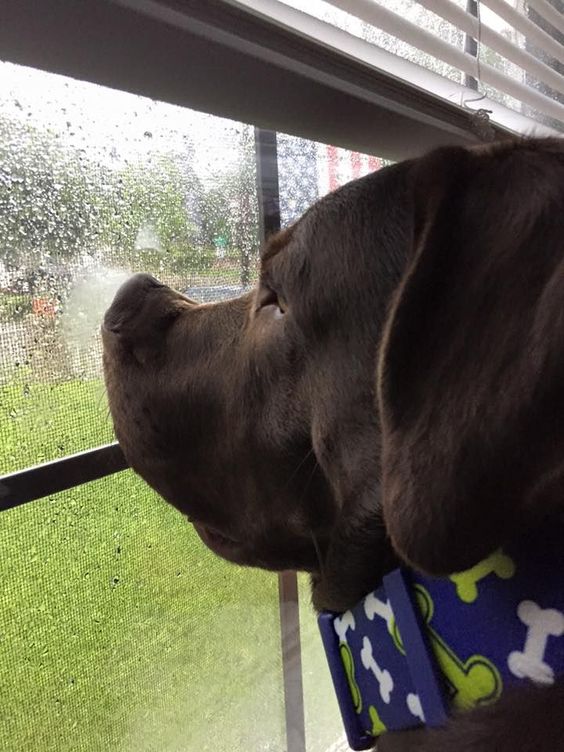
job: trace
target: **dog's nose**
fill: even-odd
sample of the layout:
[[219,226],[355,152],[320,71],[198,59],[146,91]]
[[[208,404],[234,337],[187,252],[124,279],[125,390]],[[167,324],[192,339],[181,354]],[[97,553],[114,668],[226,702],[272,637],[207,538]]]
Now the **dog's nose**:
[[190,307],[190,303],[184,296],[147,274],[135,274],[122,285],[105,315],[102,330],[105,349],[126,346],[128,352],[133,352],[138,360],[142,362],[152,354],[161,350],[166,340],[166,335],[172,324],[184,310]]
[[128,279],[118,290],[110,307],[104,317],[104,329],[116,333],[123,331],[124,327],[146,306],[147,297],[165,286],[149,274],[137,273]]

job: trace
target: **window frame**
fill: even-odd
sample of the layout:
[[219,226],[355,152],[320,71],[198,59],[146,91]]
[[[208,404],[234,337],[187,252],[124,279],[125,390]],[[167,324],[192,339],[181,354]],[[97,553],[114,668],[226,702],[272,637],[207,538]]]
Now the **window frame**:
[[[397,161],[418,155],[438,145],[475,143],[480,140],[475,114],[430,92],[425,70],[416,65],[422,79],[411,84],[382,67],[367,64],[351,50],[338,49],[335,45],[345,41],[339,28],[325,30],[335,36],[332,45],[290,28],[291,16],[285,24],[235,0],[100,0],[51,0],[48,13],[37,13],[35,0],[10,0],[3,5],[0,45],[2,59],[84,80],[262,127]],[[494,137],[507,137],[511,132],[494,125],[491,132]],[[316,19],[300,14],[303,24],[321,24]],[[357,39],[359,47],[368,44]],[[288,7],[288,13],[299,13]]]

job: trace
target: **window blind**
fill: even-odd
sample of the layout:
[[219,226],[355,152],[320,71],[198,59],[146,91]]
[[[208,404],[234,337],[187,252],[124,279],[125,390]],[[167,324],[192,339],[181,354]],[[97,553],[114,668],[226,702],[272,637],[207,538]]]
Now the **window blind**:
[[[555,24],[561,18],[547,0],[537,0],[523,13],[506,4],[515,35],[530,31],[525,39],[502,41],[510,21],[500,21],[487,40],[512,57],[500,59],[501,53],[488,48],[493,64],[484,51],[485,5],[481,20],[465,10],[467,0],[434,4],[434,11],[414,0],[388,0],[380,3],[357,0],[326,2],[322,0],[111,0],[50,0],[48,13],[37,13],[36,0],[3,0],[0,28],[0,59],[78,78],[251,124],[394,160],[418,155],[440,144],[468,144],[516,133],[552,134],[563,131],[562,36]],[[469,54],[471,34],[481,37],[477,42],[478,55]],[[472,76],[478,81],[478,92],[464,84]],[[534,59],[536,71],[518,68],[517,62],[526,67]],[[439,9],[452,20],[441,18]]]
[[[440,75],[451,83],[439,92],[446,99],[491,112],[493,120],[519,132],[529,132],[540,124],[564,132],[564,20],[562,0],[553,0],[554,6],[546,0],[484,0],[468,2],[464,0],[310,0],[284,0],[285,4],[338,27],[344,31],[396,55],[398,62],[395,72],[400,77],[406,75],[406,67],[400,67],[399,60],[405,59]],[[483,98],[479,101],[472,91],[459,91],[454,84],[463,84],[465,77],[473,77]],[[476,40],[476,54],[469,54],[467,39]],[[258,9],[263,0],[239,0]],[[525,119],[519,122],[502,108],[524,115]],[[413,69],[406,80],[417,81],[419,76]],[[445,76],[445,64],[450,69]]]

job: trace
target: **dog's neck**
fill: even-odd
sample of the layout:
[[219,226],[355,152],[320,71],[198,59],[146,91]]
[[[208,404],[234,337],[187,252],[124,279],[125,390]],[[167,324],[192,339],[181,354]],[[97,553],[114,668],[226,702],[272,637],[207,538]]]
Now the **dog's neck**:
[[441,726],[452,711],[461,711],[496,701],[507,687],[529,683],[551,685],[564,671],[564,524],[556,524],[505,547],[467,571],[444,578],[432,578],[405,570],[396,570],[385,577],[382,586],[368,595],[352,609],[342,614],[323,613],[318,619],[350,746],[354,749],[366,749],[374,745],[374,738],[387,731],[400,730],[421,726]]

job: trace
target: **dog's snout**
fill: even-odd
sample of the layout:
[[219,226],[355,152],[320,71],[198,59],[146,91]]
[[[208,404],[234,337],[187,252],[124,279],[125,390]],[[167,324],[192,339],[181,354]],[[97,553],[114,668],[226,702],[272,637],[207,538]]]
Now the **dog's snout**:
[[168,332],[181,313],[190,306],[189,301],[179,293],[147,274],[135,274],[123,284],[116,294],[114,300],[105,315],[102,330],[102,334],[106,353],[123,353],[132,354],[137,361],[144,364],[156,354],[162,352]]
[[165,286],[149,274],[138,273],[131,276],[119,289],[113,301],[104,318],[104,329],[116,333],[121,332],[126,324],[130,322],[144,307],[148,295]]

